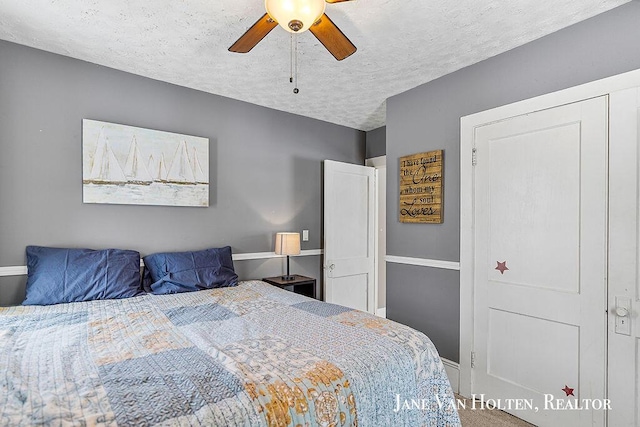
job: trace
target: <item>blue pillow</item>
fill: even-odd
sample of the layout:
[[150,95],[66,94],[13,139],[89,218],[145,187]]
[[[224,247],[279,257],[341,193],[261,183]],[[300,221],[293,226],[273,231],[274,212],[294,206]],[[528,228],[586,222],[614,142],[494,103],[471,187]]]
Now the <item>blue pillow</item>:
[[197,251],[162,253],[151,254],[143,258],[145,266],[145,289],[155,294],[168,294],[224,287],[237,286],[238,277],[234,270],[231,248],[227,246],[222,248],[214,248]]
[[142,293],[140,271],[140,255],[137,251],[114,249],[99,250],[83,249],[54,248],[35,246],[26,246],[28,274],[25,299],[22,305],[46,305],[102,299],[116,299],[132,297]]

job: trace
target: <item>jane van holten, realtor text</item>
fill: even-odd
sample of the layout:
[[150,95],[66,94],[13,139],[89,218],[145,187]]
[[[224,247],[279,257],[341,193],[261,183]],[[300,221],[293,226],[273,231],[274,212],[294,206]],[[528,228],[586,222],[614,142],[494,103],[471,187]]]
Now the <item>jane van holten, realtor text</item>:
[[563,411],[570,410],[611,410],[611,404],[609,399],[557,399],[551,394],[544,394],[544,406],[541,408],[535,405],[532,399],[512,398],[514,399],[486,399],[484,394],[476,395],[473,393],[470,400],[462,399],[453,399],[449,397],[442,397],[437,394],[428,399],[404,399],[400,394],[396,394],[394,412],[409,410],[428,410],[435,402],[441,410],[447,406],[458,409],[485,409],[492,410],[494,409],[511,411],[518,410],[530,410],[537,412],[540,410],[559,410]]

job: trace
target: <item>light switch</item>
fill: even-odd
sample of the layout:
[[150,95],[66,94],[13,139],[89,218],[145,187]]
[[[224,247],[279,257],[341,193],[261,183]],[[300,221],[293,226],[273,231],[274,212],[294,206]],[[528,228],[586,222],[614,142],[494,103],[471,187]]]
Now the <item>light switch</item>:
[[309,241],[309,230],[303,230],[302,235],[302,240],[305,241]]

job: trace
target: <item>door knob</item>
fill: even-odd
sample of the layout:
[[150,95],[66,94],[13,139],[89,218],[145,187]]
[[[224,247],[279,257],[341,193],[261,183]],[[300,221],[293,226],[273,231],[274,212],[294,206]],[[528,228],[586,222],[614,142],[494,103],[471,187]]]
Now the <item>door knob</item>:
[[615,314],[620,317],[624,317],[628,316],[629,313],[627,308],[621,306],[617,306],[615,310]]
[[329,267],[328,267],[330,271],[333,271],[335,267],[335,264],[331,263],[333,264],[329,265]]
[[631,318],[632,311],[631,298],[624,296],[615,296],[615,303],[614,314],[616,315],[615,320],[615,333],[630,336],[631,334]]

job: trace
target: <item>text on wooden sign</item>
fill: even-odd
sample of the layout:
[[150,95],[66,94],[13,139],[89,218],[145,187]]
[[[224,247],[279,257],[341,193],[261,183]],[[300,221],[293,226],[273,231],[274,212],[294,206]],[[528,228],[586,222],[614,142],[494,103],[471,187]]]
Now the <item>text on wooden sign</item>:
[[400,158],[399,214],[400,222],[411,223],[443,223],[443,150],[436,150],[403,157]]

